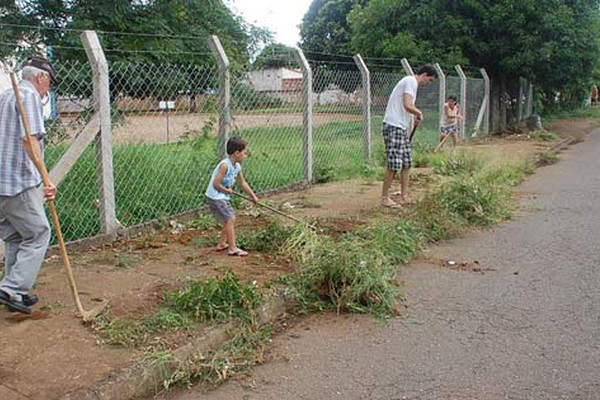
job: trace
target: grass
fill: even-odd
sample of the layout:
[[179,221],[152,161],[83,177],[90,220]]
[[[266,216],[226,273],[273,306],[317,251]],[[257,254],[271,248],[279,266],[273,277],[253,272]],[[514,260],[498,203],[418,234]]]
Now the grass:
[[595,118],[600,118],[600,107],[583,107],[573,110],[568,110],[556,112],[549,113],[544,115],[543,117],[545,121],[550,122],[566,119],[572,119]]

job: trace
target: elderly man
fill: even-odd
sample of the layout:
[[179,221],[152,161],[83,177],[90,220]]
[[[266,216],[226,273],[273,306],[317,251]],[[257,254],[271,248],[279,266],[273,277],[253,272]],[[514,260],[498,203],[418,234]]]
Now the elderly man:
[[42,178],[31,158],[36,156],[43,160],[43,139],[45,134],[42,98],[46,98],[52,85],[56,82],[55,72],[51,64],[47,59],[39,57],[29,58],[21,71],[22,77],[19,87],[26,119],[30,128],[31,137],[26,137],[13,89],[9,89],[0,94],[0,237],[5,243],[5,259],[4,274],[0,284],[0,304],[6,304],[10,311],[16,311],[27,314],[31,313],[30,307],[37,303],[37,296],[29,294],[36,280],[50,240],[50,227],[44,208],[44,199],[48,200],[53,199],[56,194],[56,187],[52,184],[42,187]]

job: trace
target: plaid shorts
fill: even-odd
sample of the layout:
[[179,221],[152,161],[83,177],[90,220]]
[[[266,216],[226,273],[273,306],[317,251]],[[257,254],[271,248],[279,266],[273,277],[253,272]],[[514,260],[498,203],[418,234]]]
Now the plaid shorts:
[[388,170],[397,171],[407,168],[411,168],[412,164],[412,155],[411,144],[407,136],[407,130],[399,127],[383,123],[383,133],[387,163],[386,165]]

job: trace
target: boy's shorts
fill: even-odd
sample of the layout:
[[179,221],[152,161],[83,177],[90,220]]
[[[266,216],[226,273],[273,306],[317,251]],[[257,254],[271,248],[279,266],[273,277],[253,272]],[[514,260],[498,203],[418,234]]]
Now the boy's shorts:
[[443,136],[450,134],[458,134],[458,127],[455,125],[451,125],[453,126],[442,126],[440,130],[440,135],[444,135]]
[[407,130],[383,122],[383,132],[386,155],[386,165],[388,170],[393,171],[398,171],[407,168],[411,168],[412,164],[412,154],[411,145],[407,135]]
[[215,200],[207,197],[207,203],[209,208],[211,212],[215,218],[219,223],[224,223],[230,220],[235,218],[235,214],[233,209],[229,201],[225,200]]

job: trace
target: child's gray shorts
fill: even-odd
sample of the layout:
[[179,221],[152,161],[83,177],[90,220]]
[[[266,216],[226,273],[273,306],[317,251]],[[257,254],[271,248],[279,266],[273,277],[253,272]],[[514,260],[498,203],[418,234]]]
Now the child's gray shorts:
[[215,200],[207,197],[207,203],[209,208],[211,212],[215,218],[219,223],[224,223],[230,220],[235,218],[235,214],[233,209],[228,200]]

